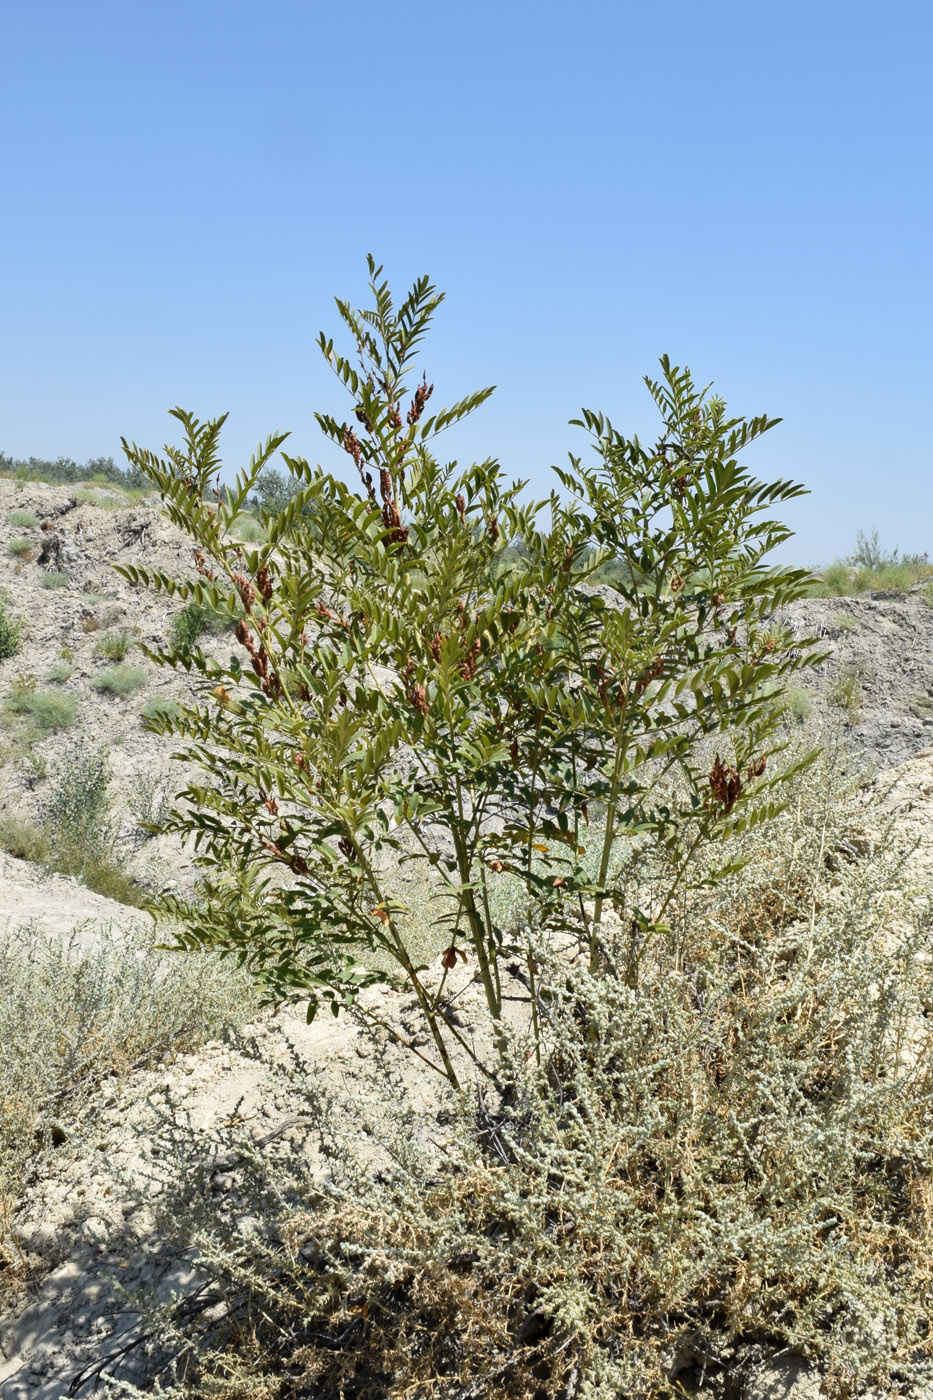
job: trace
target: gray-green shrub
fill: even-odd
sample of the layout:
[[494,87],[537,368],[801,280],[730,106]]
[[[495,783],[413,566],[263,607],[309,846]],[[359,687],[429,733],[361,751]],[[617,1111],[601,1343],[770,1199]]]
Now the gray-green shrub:
[[180,703],[176,697],[154,697],[145,703],[140,713],[141,721],[156,720],[162,719],[171,720],[177,716],[180,708]]
[[189,603],[172,618],[172,635],[175,646],[182,650],[189,648],[204,634],[220,635],[233,627],[235,620],[231,615],[208,606],[203,606],[196,603]]
[[59,763],[44,804],[44,830],[48,839],[48,853],[44,858],[52,869],[74,876],[91,889],[126,905],[142,905],[145,901],[145,892],[126,870],[125,854],[119,842],[119,826],[113,814],[109,789],[111,777],[106,749],[81,746],[70,751]]
[[[451,1395],[650,1397],[695,1393],[702,1370],[711,1394],[740,1394],[743,1379],[769,1351],[801,1351],[825,1372],[825,1394],[894,1396],[933,1374],[928,1294],[933,1283],[933,990],[931,889],[858,790],[858,763],[834,749],[820,767],[798,781],[784,817],[738,836],[731,851],[746,864],[717,886],[693,890],[672,909],[669,934],[649,945],[637,991],[620,978],[591,975],[534,933],[528,950],[539,971],[540,1066],[527,1005],[508,1054],[508,1092],[436,1101],[420,1111],[394,1078],[336,1102],[311,1079],[303,1114],[328,1170],[323,1179],[314,1153],[261,1148],[234,1131],[219,1143],[239,1161],[236,1210],[212,1203],[197,1186],[208,1170],[182,1125],[166,1133],[174,1175],[160,1226],[193,1248],[227,1310],[197,1334],[182,1303],[164,1339],[185,1347],[188,1387],[169,1394],[274,1396],[284,1374],[299,1392],[321,1397],[429,1395],[438,1377]],[[637,863],[639,881],[664,888],[666,855],[648,839]],[[615,924],[611,954],[622,965],[635,931],[624,919]]]
[[140,667],[129,665],[117,664],[107,668],[92,680],[92,685],[95,690],[122,698],[126,698],[143,685],[146,679],[146,672]]
[[22,640],[22,620],[10,614],[8,600],[4,595],[0,594],[0,660],[8,659],[16,655],[21,648]]
[[15,509],[7,512],[6,518],[7,522],[11,527],[18,528],[33,528],[38,524],[38,520],[35,514],[29,511]]
[[108,789],[110,778],[106,749],[82,745],[75,748],[61,760],[56,772],[54,786],[46,801],[46,815],[62,843],[86,848],[91,845],[104,848],[110,845],[112,834],[106,820],[109,804]]
[[244,976],[232,965],[211,957],[181,958],[153,948],[154,936],[143,928],[85,925],[70,936],[49,936],[37,925],[14,930],[0,926],[0,1045],[0,1245],[4,1244],[26,1176],[36,1170],[51,1147],[54,1128],[65,1124],[70,1135],[94,1126],[93,1110],[102,1079],[151,1060],[166,1050],[183,1051],[248,1014],[254,1005]]
[[40,574],[40,583],[43,588],[51,590],[61,589],[70,585],[70,580],[68,575],[62,572],[48,571]]
[[33,554],[35,546],[33,540],[27,537],[10,540],[7,547],[10,554],[19,557]]
[[11,691],[6,701],[6,707],[10,712],[27,720],[40,731],[51,732],[67,728],[74,723],[78,709],[78,697],[73,694],[37,689],[27,689],[20,691]]
[[125,629],[109,632],[99,639],[94,650],[100,655],[113,662],[122,662],[134,644],[133,635]]

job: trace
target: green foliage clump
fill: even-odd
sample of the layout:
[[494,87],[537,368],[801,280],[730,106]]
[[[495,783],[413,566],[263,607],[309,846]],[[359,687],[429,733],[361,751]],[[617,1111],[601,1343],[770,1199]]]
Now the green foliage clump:
[[5,815],[0,820],[0,848],[16,858],[38,863],[45,863],[50,856],[50,839],[48,831],[41,825],[25,818],[13,815]]
[[164,1051],[189,1051],[218,1030],[247,1016],[253,1004],[245,977],[231,965],[210,957],[178,959],[153,948],[153,937],[142,931],[105,925],[66,937],[50,937],[39,927],[0,930],[0,1045],[0,1246],[9,1243],[8,1232],[25,1180],[50,1149],[57,1134],[79,1135],[95,1127],[94,1103],[106,1078],[123,1073],[134,1064],[152,1062]]
[[173,721],[179,713],[181,706],[179,700],[173,697],[155,697],[146,702],[141,711],[140,716],[142,721],[157,720]]
[[99,639],[94,650],[100,655],[113,662],[121,662],[135,643],[132,634],[125,630],[109,632]]
[[927,554],[911,553],[901,555],[898,549],[888,550],[881,547],[877,528],[868,533],[858,531],[855,551],[847,559],[839,560],[822,571],[819,579],[810,589],[812,596],[835,597],[849,596],[879,591],[899,592],[908,590],[927,579],[933,578],[933,566]]
[[67,682],[73,674],[74,668],[70,661],[63,659],[59,659],[52,663],[45,675],[46,681],[59,684]]
[[829,689],[827,698],[831,704],[844,712],[848,723],[853,725],[858,723],[861,713],[862,695],[859,670],[854,667],[846,667],[836,677]]
[[812,700],[807,690],[802,687],[788,687],[784,695],[784,702],[787,711],[797,722],[802,722],[808,718],[812,711]]
[[0,661],[9,659],[16,655],[22,646],[22,620],[10,614],[8,601],[5,595],[0,594]]
[[126,509],[131,503],[131,497],[125,495],[121,492],[115,493],[115,488],[109,488],[106,493],[93,489],[79,490],[74,493],[78,504],[93,505],[105,510],[119,510]]
[[44,807],[44,828],[49,840],[49,853],[45,858],[50,868],[77,878],[90,889],[127,905],[141,905],[145,899],[144,892],[126,871],[120,849],[118,825],[112,814],[109,787],[111,774],[105,749],[81,747],[72,751],[60,762]]
[[[44,804],[40,823],[12,815],[0,820],[0,846],[14,856],[46,865],[50,870],[76,877],[90,889],[127,905],[142,905],[145,893],[126,871],[120,848],[119,827],[112,815],[109,791],[110,775],[106,751],[82,746],[68,753],[56,768]],[[37,778],[46,776],[45,757],[36,760]]]
[[172,618],[172,634],[175,645],[181,650],[189,649],[204,634],[219,635],[228,630],[235,624],[232,616],[211,606],[203,606],[196,603],[189,603]]
[[[549,502],[529,500],[494,460],[463,468],[434,457],[435,440],[485,402],[489,388],[431,412],[432,385],[412,375],[413,362],[441,299],[425,277],[397,308],[380,271],[370,259],[372,308],[359,312],[338,301],[354,355],[345,359],[322,334],[319,347],[350,399],[349,420],[321,412],[316,419],[330,443],[347,454],[360,476],[358,492],[300,457],[282,457],[299,490],[277,515],[264,518],[269,540],[248,551],[235,538],[249,499],[283,437],[271,437],[234,486],[204,499],[220,472],[221,418],[204,424],[177,408],[185,442],[163,458],[124,443],[129,462],[160,491],[169,516],[195,543],[199,578],[194,584],[128,565],[123,576],[206,608],[236,597],[244,610],[236,631],[240,651],[224,666],[197,653],[167,651],[156,659],[196,675],[200,706],[163,725],[207,779],[188,788],[168,827],[196,839],[205,889],[196,906],[165,905],[184,926],[183,943],[235,951],[277,996],[298,992],[339,1009],[375,978],[406,978],[429,1030],[429,1061],[455,1083],[456,1026],[422,980],[403,935],[408,906],[379,871],[404,859],[425,865],[437,882],[447,965],[466,957],[474,964],[497,1036],[504,1035],[502,966],[517,954],[494,914],[494,885],[503,872],[522,882],[541,930],[561,930],[578,944],[594,974],[605,964],[604,916],[624,898],[610,879],[616,853],[637,832],[650,832],[670,856],[671,888],[654,906],[629,909],[644,948],[664,934],[670,902],[693,881],[699,850],[780,810],[780,685],[811,658],[808,643],[771,630],[771,617],[805,588],[804,571],[768,567],[762,560],[789,532],[768,513],[801,492],[790,482],[757,482],[737,460],[775,421],[727,417],[725,405],[666,359],[648,389],[661,421],[653,445],[623,436],[604,415],[586,410],[577,424],[588,437],[593,464],[572,456]],[[658,797],[658,778],[672,766],[689,777],[675,810]],[[591,583],[609,559],[617,565],[612,606]],[[622,975],[637,983],[639,954]]]
[[12,688],[5,705],[9,712],[21,717],[38,730],[44,732],[58,731],[69,727],[74,723],[78,709],[78,698],[73,694],[39,689],[35,686],[19,685]]
[[146,673],[141,667],[118,664],[109,667],[93,679],[92,685],[97,691],[122,698],[126,698],[138,689],[146,681]]
[[38,519],[35,514],[29,511],[19,510],[12,510],[7,512],[6,517],[7,522],[11,527],[18,528],[34,528],[38,523]]
[[265,529],[259,521],[249,516],[243,516],[237,524],[235,531],[236,538],[247,543],[254,543],[267,540],[267,535]]
[[109,772],[105,750],[82,747],[74,750],[62,763],[58,770],[56,785],[47,802],[47,817],[58,836],[67,845],[85,848],[99,841],[102,847],[110,843],[112,833],[105,821],[108,805]]
[[8,549],[9,553],[17,557],[34,556],[34,543],[29,537],[24,537],[11,540],[8,544]]
[[48,589],[53,590],[63,588],[69,586],[70,582],[69,576],[65,573],[53,571],[48,571],[41,574],[40,582],[42,587]]

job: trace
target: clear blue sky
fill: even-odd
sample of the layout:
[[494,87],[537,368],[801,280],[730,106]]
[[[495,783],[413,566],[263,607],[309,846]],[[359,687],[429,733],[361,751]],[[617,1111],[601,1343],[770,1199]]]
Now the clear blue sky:
[[738,412],[779,414],[786,420],[749,460],[762,475],[794,475],[813,490],[788,516],[799,535],[790,554],[810,564],[849,550],[857,528],[879,526],[884,544],[933,552],[929,408],[932,370],[931,189],[933,6],[911,0],[771,0],[538,3],[400,4],[91,0],[0,0],[0,266],[0,449],[21,456],[117,454],[120,433],[156,447],[172,429],[164,411],[177,402],[206,416],[230,409],[226,454],[232,468],[273,428],[293,429],[292,449],[327,461],[311,412],[346,409],[313,344],[318,329],[336,330],[332,296],[362,297],[365,253],[373,250],[399,288],[425,271],[449,294],[426,364],[440,401],[495,382],[496,397],[449,447],[458,457],[498,455],[510,472],[548,490],[548,466],[582,443],[566,422],[586,403],[632,431],[654,429],[641,378],[664,351],[716,386]]

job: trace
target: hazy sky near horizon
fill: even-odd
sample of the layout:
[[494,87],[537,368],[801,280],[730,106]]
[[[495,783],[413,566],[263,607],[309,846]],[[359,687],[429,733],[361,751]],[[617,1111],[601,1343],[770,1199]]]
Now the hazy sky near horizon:
[[160,4],[0,0],[0,266],[0,449],[17,456],[118,456],[120,435],[154,447],[173,431],[165,411],[178,402],[205,417],[229,410],[225,460],[234,469],[272,429],[292,429],[291,450],[341,469],[318,434],[312,411],[350,412],[314,343],[318,330],[338,331],[332,296],[365,297],[365,253],[373,251],[399,290],[424,271],[448,294],[424,361],[439,404],[491,382],[497,394],[446,446],[461,459],[494,455],[541,494],[550,489],[549,466],[587,444],[566,422],[584,405],[605,410],[623,430],[653,434],[655,422],[642,380],[664,352],[716,386],[736,412],[778,414],[785,420],[747,459],[759,475],[799,478],[813,493],[787,510],[798,537],[784,554],[814,564],[849,551],[858,528],[879,527],[883,544],[933,553],[933,451],[925,424],[933,377],[933,278],[930,265],[933,6],[914,0],[820,0],[603,3],[339,4],[292,0],[160,0]]

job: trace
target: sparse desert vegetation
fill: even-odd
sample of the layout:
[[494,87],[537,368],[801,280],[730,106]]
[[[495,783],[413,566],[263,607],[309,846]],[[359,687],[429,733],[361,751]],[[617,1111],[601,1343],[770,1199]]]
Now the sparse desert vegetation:
[[46,690],[39,688],[36,676],[26,674],[14,679],[6,701],[6,709],[10,715],[17,717],[39,731],[55,731],[69,728],[75,721],[78,709],[77,697],[72,694]]
[[10,612],[8,600],[5,594],[0,593],[0,661],[7,660],[16,655],[22,645],[22,621]]
[[68,937],[49,937],[38,924],[0,932],[0,957],[5,972],[0,982],[0,1035],[4,1048],[0,1069],[0,1252],[8,1268],[22,1258],[8,1230],[13,1211],[25,1186],[57,1146],[86,1137],[94,1130],[86,1115],[107,1085],[114,1086],[131,1067],[154,1062],[161,1055],[189,1050],[225,1024],[241,1019],[251,1005],[249,987],[235,969],[211,959],[176,959],[154,950],[151,930],[124,926],[94,926]]
[[[164,1393],[188,1400],[431,1396],[753,1396],[756,1370],[774,1354],[819,1368],[830,1394],[902,1394],[925,1377],[933,1108],[927,1039],[932,852],[910,850],[933,814],[933,669],[921,563],[864,551],[844,569],[886,584],[815,597],[805,570],[748,573],[777,540],[735,506],[752,483],[722,474],[768,424],[735,420],[669,363],[653,387],[671,459],[585,414],[598,455],[568,483],[577,504],[540,527],[493,469],[432,466],[430,423],[447,423],[421,379],[394,416],[374,376],[353,389],[363,420],[418,434],[426,453],[401,483],[375,440],[324,415],[321,425],[361,474],[356,493],[295,457],[211,495],[219,427],[179,413],[184,440],[172,465],[139,453],[126,481],[0,479],[9,602],[0,614],[15,642],[0,666],[0,880],[30,914],[6,932],[0,1028],[12,1050],[0,1073],[0,1288],[13,1292],[74,1251],[104,1290],[87,1317],[104,1318],[112,1275],[144,1290],[155,1282],[154,1254],[197,1262],[174,1305],[157,1304],[145,1324]],[[692,452],[724,457],[677,525],[678,465]],[[105,1343],[81,1321],[62,1353],[109,1371]],[[63,583],[7,543],[39,524]],[[75,905],[96,915],[71,933],[44,929],[36,911],[48,886],[51,917]],[[617,519],[636,462],[644,514]],[[401,337],[376,276],[374,316]],[[125,1376],[145,1376],[143,1345],[128,1349]],[[702,570],[690,563],[702,528],[713,542]],[[893,566],[914,571],[909,588],[889,588]],[[326,342],[345,384],[357,372]],[[131,905],[160,911],[155,931]],[[223,1038],[250,1017],[249,1039]]]
[[108,633],[97,642],[95,650],[101,656],[113,662],[122,662],[134,644],[132,634],[125,630],[121,630]]
[[139,666],[116,664],[107,668],[91,681],[94,689],[102,693],[122,698],[130,696],[144,684],[147,673]]
[[866,534],[863,530],[858,532],[856,547],[852,555],[819,571],[819,580],[812,585],[812,595],[818,597],[857,596],[872,592],[902,592],[933,579],[933,564],[927,554],[911,554],[901,555],[897,547],[891,550],[881,547],[877,528]]

